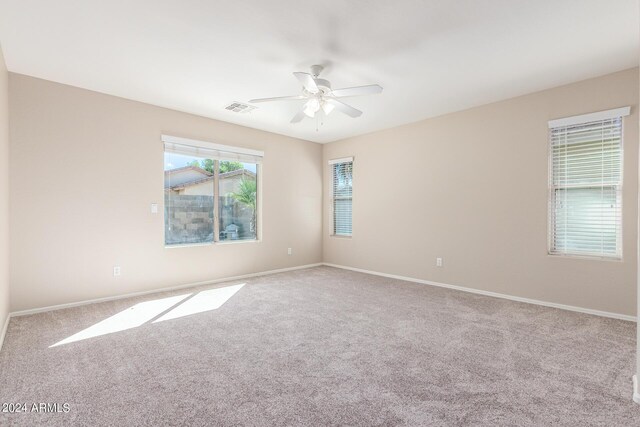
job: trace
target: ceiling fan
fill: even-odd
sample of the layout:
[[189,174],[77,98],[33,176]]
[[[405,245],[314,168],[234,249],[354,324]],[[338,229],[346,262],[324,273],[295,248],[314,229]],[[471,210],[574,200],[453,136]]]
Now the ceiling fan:
[[302,85],[302,94],[300,95],[255,99],[250,100],[249,103],[254,103],[276,101],[291,101],[306,100],[301,110],[291,119],[291,123],[297,123],[303,120],[305,116],[312,118],[321,110],[326,116],[335,109],[353,118],[359,117],[363,112],[337,99],[346,97],[377,94],[382,92],[383,88],[377,84],[339,89],[332,89],[329,81],[318,77],[324,68],[320,65],[313,65],[311,68],[311,73],[299,72],[292,73]]

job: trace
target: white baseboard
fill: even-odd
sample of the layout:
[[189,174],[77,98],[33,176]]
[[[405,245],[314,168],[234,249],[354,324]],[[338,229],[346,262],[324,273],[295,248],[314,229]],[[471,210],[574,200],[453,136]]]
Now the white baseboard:
[[628,315],[602,311],[591,309],[567,305],[537,300],[482,290],[437,282],[409,277],[391,274],[351,267],[329,263],[321,263],[326,266],[349,270],[379,276],[406,281],[446,288],[466,292],[493,297],[554,308],[577,312],[616,319],[636,322],[636,317]]
[[243,279],[274,274],[284,272],[303,269],[320,266],[323,264],[321,263],[310,264],[286,268],[265,271],[236,276],[191,283],[138,292],[87,300],[70,303],[56,305],[37,308],[18,311],[10,313],[8,317],[15,317],[75,307],[90,304],[104,302],[145,295],[176,290],[193,287]]
[[404,276],[385,273],[330,263],[315,263],[305,265],[259,272],[236,276],[191,283],[168,287],[107,297],[24,310],[9,313],[0,336],[0,348],[11,317],[21,316],[97,303],[111,301],[120,299],[176,290],[193,287],[273,274],[315,267],[322,265],[406,281],[451,289],[493,297],[572,311],[629,321],[636,321],[636,317],[632,316],[560,304],[525,298],[465,287],[436,282]]
[[0,332],[0,351],[1,351],[6,333],[8,329],[9,322],[12,314],[8,313],[2,329]]

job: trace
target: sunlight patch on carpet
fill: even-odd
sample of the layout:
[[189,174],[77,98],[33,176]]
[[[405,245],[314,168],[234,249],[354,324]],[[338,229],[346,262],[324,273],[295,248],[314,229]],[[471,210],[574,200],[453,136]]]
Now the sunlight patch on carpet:
[[237,292],[245,285],[240,283],[239,285],[229,286],[222,288],[212,289],[200,292],[162,316],[152,323],[155,323],[167,320],[174,319],[190,315],[217,309],[225,303]]
[[241,289],[245,284],[241,284],[207,290],[203,291],[164,298],[139,303],[127,309],[93,325],[50,346],[50,348],[83,340],[135,328],[150,322],[155,323],[213,310],[219,308]]

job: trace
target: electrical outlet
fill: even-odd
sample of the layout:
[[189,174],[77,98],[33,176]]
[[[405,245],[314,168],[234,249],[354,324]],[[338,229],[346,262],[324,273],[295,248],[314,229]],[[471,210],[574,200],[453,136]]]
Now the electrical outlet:
[[119,266],[114,266],[113,269],[113,276],[120,276],[121,274],[121,267]]
[[158,204],[156,203],[152,203],[151,206],[151,213],[153,214],[157,214],[158,212]]
[[287,253],[288,255],[292,255],[292,248],[288,248]]
[[443,258],[439,257],[437,257],[436,260],[436,266],[438,267],[442,267],[443,265]]

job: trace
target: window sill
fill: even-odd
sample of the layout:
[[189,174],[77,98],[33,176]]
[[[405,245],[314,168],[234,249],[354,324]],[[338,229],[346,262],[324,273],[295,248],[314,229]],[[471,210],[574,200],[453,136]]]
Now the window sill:
[[577,260],[598,261],[618,262],[620,263],[624,261],[623,257],[609,257],[593,255],[588,255],[566,254],[547,253],[547,256],[551,258],[562,259],[573,259]]
[[261,243],[261,240],[257,239],[253,239],[251,240],[248,239],[244,240],[222,241],[204,243],[182,244],[169,245],[165,245],[164,248],[167,249],[183,248],[202,247],[220,246],[240,244],[247,243]]
[[351,239],[352,237],[352,235],[345,235],[331,234],[330,237],[340,238]]
[[228,240],[215,242],[215,245],[232,245],[236,244],[253,243],[259,243],[262,241],[259,239],[247,239],[243,240]]
[[204,247],[213,246],[215,242],[209,242],[205,243],[194,243],[182,244],[166,245],[165,243],[164,248],[167,249],[185,248],[198,247]]

